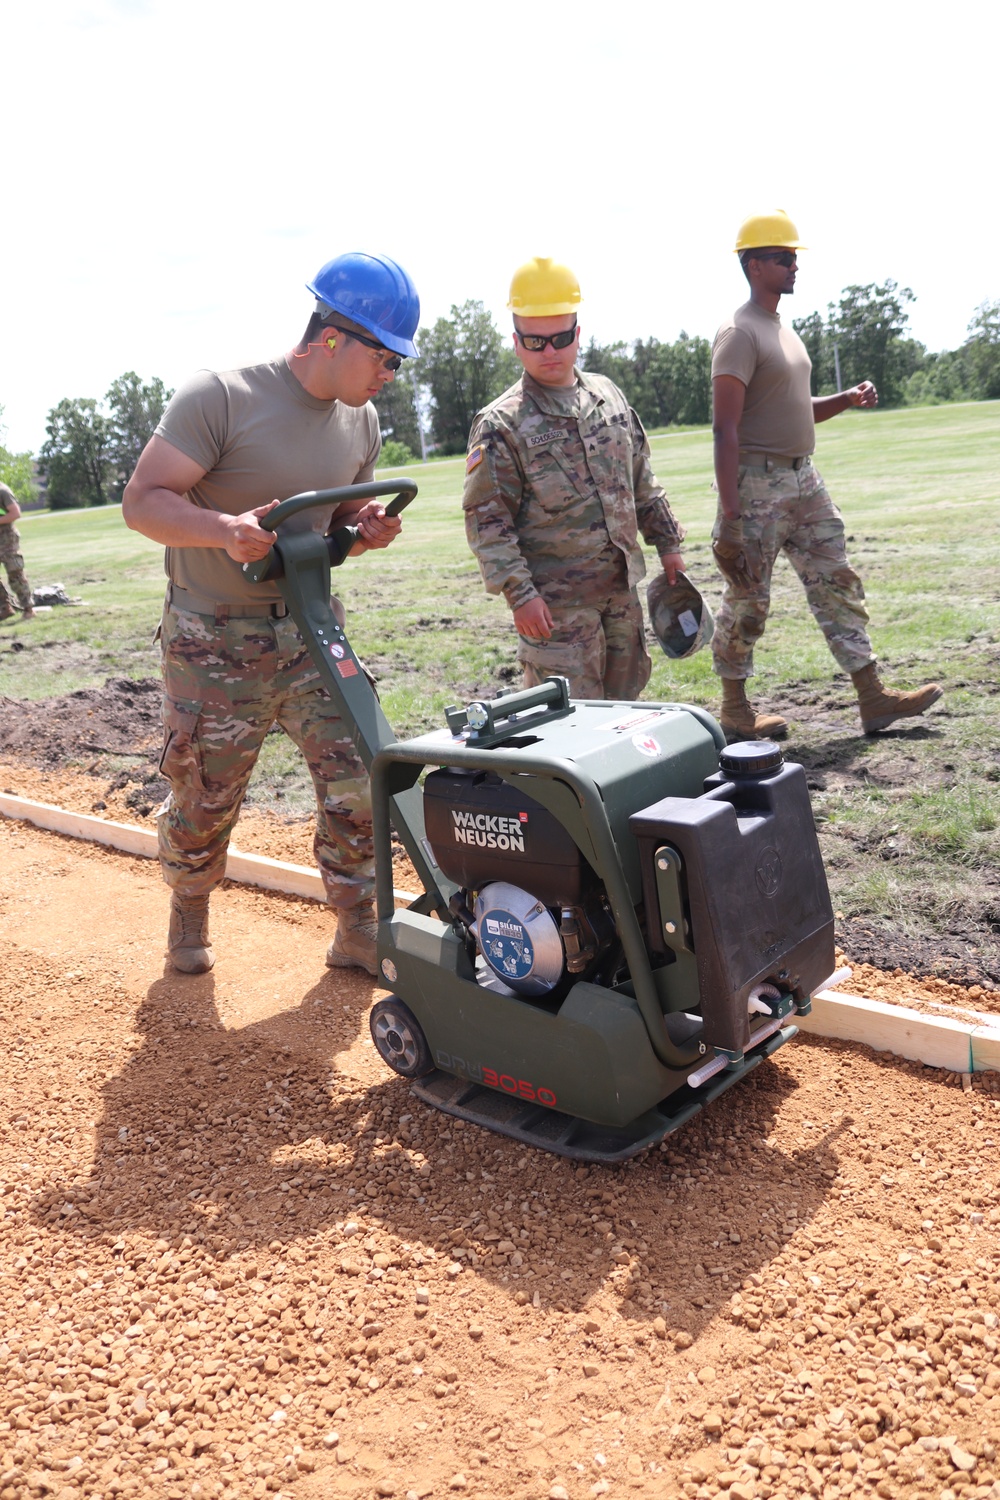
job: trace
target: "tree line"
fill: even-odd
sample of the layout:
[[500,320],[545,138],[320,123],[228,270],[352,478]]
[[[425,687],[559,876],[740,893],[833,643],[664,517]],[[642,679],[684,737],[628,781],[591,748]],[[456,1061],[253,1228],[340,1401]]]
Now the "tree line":
[[[384,437],[383,464],[402,463],[422,453],[421,431],[439,453],[464,453],[474,415],[519,378],[521,370],[508,334],[501,333],[482,301],[467,301],[418,334],[419,362],[404,365],[392,383],[386,385],[375,400]],[[647,425],[696,424],[710,421],[710,343],[683,333],[674,345],[652,339],[601,345],[592,340],[580,356],[583,368],[609,376],[618,383]],[[400,457],[397,443],[408,451]]]
[[[882,407],[1000,398],[1000,300],[979,305],[970,321],[965,342],[956,350],[931,353],[907,332],[913,291],[891,281],[846,287],[837,303],[792,322],[811,355],[813,395],[824,395],[867,379],[875,381]],[[482,301],[466,301],[418,333],[419,360],[406,362],[375,400],[383,436],[382,467],[393,467],[421,458],[428,446],[443,454],[464,453],[474,414],[517,380],[521,372],[508,335],[500,332]],[[172,393],[157,376],[146,384],[131,370],[113,382],[101,403],[91,398],[65,399],[50,411],[38,463],[53,509],[117,502]],[[611,377],[649,428],[706,424],[711,420],[711,343],[682,331],[673,344],[654,338],[600,344],[592,339],[581,352],[582,368]],[[12,454],[0,446],[0,477],[24,501],[34,493],[31,454]]]
[[[119,501],[143,449],[158,423],[172,393],[157,376],[145,384],[134,371],[128,371],[113,382],[101,403],[93,398],[65,398],[47,413],[46,437],[37,457],[37,470],[46,483],[48,505],[54,510],[103,505]],[[36,493],[31,453],[12,454],[0,446],[0,480],[7,483],[20,501],[31,501]]]
[[[13,453],[6,448],[3,441],[6,437],[6,429],[0,420],[0,482],[6,484],[13,492],[19,501],[31,499],[34,493],[33,460],[31,453]],[[4,408],[0,405],[0,418],[2,419]]]
[[838,303],[830,303],[825,321],[818,312],[792,322],[811,355],[813,395],[828,394],[870,378],[877,385],[881,406],[921,405],[963,400],[984,400],[1000,398],[1000,301],[983,303],[976,309],[969,323],[966,340],[958,350],[933,353],[907,334],[908,305],[916,300],[912,290],[889,280],[882,285],[852,286],[845,288]]
[[145,384],[133,370],[115,379],[101,403],[92,398],[64,399],[48,413],[47,436],[39,452],[39,468],[47,483],[48,500],[52,510],[118,502],[144,447],[154,431],[172,394],[158,376]]
[[[792,322],[813,359],[812,394],[824,395],[870,378],[876,383],[882,407],[1000,398],[1000,301],[983,303],[971,317],[967,339],[958,350],[932,353],[908,334],[908,305],[915,300],[913,292],[891,281],[845,287],[838,302],[829,304],[825,318],[817,312]],[[419,333],[420,363],[404,367],[376,401],[383,432],[415,455],[421,455],[421,425],[439,452],[464,453],[474,414],[518,379],[521,370],[507,336],[500,333],[481,301],[468,301]],[[707,424],[711,419],[711,342],[683,331],[672,344],[653,337],[602,344],[592,339],[580,353],[583,369],[611,377],[649,428]],[[407,462],[406,457],[393,457],[386,462]]]

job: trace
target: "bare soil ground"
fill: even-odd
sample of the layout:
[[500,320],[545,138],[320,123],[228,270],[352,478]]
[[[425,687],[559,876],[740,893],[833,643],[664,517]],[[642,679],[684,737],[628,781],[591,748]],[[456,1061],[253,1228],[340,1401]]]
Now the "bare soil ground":
[[[103,688],[85,689],[38,702],[0,699],[0,789],[76,810],[139,823],[151,818],[169,789],[157,769],[160,740],[160,683],[156,678],[134,679],[110,678]],[[915,937],[884,924],[858,919],[838,922],[838,943],[853,971],[851,991],[868,997],[937,1009],[952,1005],[1000,1012],[1000,955],[992,926],[955,922],[949,933]],[[871,762],[857,763],[858,734],[838,702],[799,705],[808,728],[788,754],[805,765],[813,793],[832,791],[856,778],[871,779]],[[242,850],[309,865],[312,861],[312,818],[280,816],[280,801],[247,801],[235,839]],[[912,736],[933,732],[923,725],[899,735],[883,735],[878,771],[887,781],[904,776],[913,755]],[[849,842],[840,838],[837,851],[838,874],[852,854]],[[853,851],[858,862],[870,857],[863,848]],[[396,883],[406,881],[404,859]]]
[[209,976],[181,977],[163,965],[166,893],[152,864],[0,819],[1,913],[7,939],[0,988],[6,1043],[0,1114],[0,1498],[150,1496],[172,1500],[464,1495],[515,1500],[640,1496],[780,1500],[794,1496],[1000,1496],[996,1435],[1000,1420],[997,1166],[1000,1076],[961,1080],[844,1044],[797,1040],[643,1160],[616,1169],[576,1167],[428,1111],[381,1065],[368,1038],[367,1011],[377,991],[364,973],[323,968],[330,919],[321,907],[229,886],[212,900],[218,963]]
[[[0,791],[74,810],[140,825],[150,819],[168,789],[152,762],[141,762],[133,769],[100,775],[57,768],[40,769],[0,757]],[[857,959],[838,948],[837,964],[851,966],[851,977],[843,988],[852,994],[939,1014],[957,1013],[967,1010],[1000,1013],[1000,992],[975,984],[968,987],[929,974],[919,975],[902,968],[887,970]],[[235,842],[242,851],[307,866],[312,864],[313,821],[311,817],[282,818],[263,808],[245,805],[239,821]],[[419,880],[401,846],[393,845],[396,889],[419,891]],[[878,951],[875,932],[859,932],[861,924],[851,923],[843,930],[854,954]]]
[[[820,841],[833,892],[859,872],[883,870],[909,855],[905,842],[896,839],[890,815],[883,826],[863,836],[841,823],[828,828],[822,810],[828,800],[873,788],[901,797],[931,785],[948,783],[965,752],[958,745],[939,755],[944,733],[936,712],[881,733],[873,743],[859,734],[853,705],[846,708],[844,689],[817,689],[811,684],[782,684],[781,706],[794,722],[794,736],[785,753],[805,767],[819,824]],[[883,968],[900,968],[916,975],[937,977],[961,987],[978,986],[991,992],[1000,988],[1000,945],[997,941],[999,872],[991,866],[980,872],[975,899],[955,901],[945,930],[926,933],[903,932],[889,920],[857,917],[841,926],[839,937],[856,962]],[[992,754],[978,749],[975,757],[992,776]],[[978,691],[987,696],[989,690],[980,683]]]

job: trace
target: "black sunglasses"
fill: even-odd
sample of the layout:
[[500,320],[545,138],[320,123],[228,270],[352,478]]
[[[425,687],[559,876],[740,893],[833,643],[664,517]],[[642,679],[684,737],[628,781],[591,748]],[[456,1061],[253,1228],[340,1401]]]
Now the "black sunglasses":
[[403,361],[403,356],[393,355],[378,341],[350,330],[343,328],[338,325],[331,325],[346,336],[385,356],[380,362],[385,369],[394,372],[399,370]]
[[772,261],[785,268],[790,269],[796,264],[797,260],[796,252],[789,250],[760,254],[752,253],[750,258],[762,261]]
[[554,350],[560,350],[569,346],[576,338],[577,326],[575,321],[573,326],[568,330],[547,336],[538,334],[525,334],[516,329],[517,337],[522,346],[530,352],[542,352],[550,342]]

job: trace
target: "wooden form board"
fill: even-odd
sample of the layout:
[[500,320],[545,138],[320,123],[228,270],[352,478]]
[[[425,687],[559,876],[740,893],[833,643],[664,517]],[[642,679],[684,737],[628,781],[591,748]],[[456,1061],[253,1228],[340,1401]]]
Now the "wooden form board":
[[[801,1032],[853,1041],[957,1073],[1000,1069],[1000,1016],[982,1015],[958,1021],[827,989],[814,996],[811,1015],[795,1018]],[[157,858],[157,836],[152,830],[74,812],[0,792],[0,814],[69,836],[97,842],[143,857]],[[225,877],[239,882],[323,902],[326,895],[318,872],[312,869],[230,849]],[[395,891],[396,900],[406,903],[415,899],[412,893]]]
[[[885,1003],[826,989],[814,996],[811,1015],[795,1018],[800,1030],[805,1033],[861,1042],[877,1050],[886,1050],[903,1057],[958,1073],[967,1073],[973,1070],[971,1038],[975,1023],[954,1021],[949,1018],[928,1015],[909,1008]],[[1000,1043],[1000,1029],[996,1034]]]
[[1000,1070],[1000,1025],[976,1026],[971,1035],[972,1059],[972,1071]]

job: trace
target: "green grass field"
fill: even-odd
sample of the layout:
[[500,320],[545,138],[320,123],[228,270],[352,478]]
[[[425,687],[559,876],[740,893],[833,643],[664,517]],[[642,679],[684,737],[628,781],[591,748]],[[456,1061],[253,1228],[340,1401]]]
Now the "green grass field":
[[[998,980],[1000,764],[994,712],[1000,686],[1000,402],[845,415],[820,428],[817,462],[847,522],[852,560],[865,580],[875,644],[887,679],[906,686],[937,677],[948,696],[927,720],[867,741],[859,734],[850,686],[828,653],[789,566],[776,569],[772,619],[757,658],[756,698],[791,719],[788,754],[808,767],[837,909],[898,934],[901,942],[953,950],[952,971],[964,952],[971,966]],[[391,549],[347,563],[334,584],[348,608],[351,640],[376,673],[387,715],[403,736],[440,723],[445,704],[498,690],[516,679],[515,642],[505,605],[486,596],[464,538],[460,508],[463,460],[455,459],[409,469],[421,492],[406,514],[403,537]],[[155,675],[158,659],[152,640],[163,592],[162,550],[124,527],[118,509],[27,516],[20,525],[26,564],[33,584],[60,582],[87,603],[0,630],[0,692],[11,698],[47,698],[118,675]],[[707,542],[715,510],[709,431],[654,434],[653,463],[689,533],[685,549],[690,571],[714,604],[720,593]],[[675,665],[659,655],[645,696],[718,706],[709,652]],[[283,790],[282,810],[306,808],[310,798],[295,751],[279,736],[270,737],[251,794],[266,804],[275,788]]]

